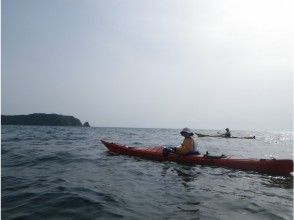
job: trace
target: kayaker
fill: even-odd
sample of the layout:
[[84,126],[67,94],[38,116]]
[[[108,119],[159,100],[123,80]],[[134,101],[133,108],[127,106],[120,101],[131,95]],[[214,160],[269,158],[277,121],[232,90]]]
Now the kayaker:
[[231,137],[231,134],[229,128],[224,129],[226,130],[225,134],[223,134],[224,137],[229,138]]
[[184,128],[180,133],[184,138],[184,139],[182,143],[179,147],[174,148],[174,153],[183,155],[196,154],[200,154],[197,149],[197,144],[193,137],[194,133],[188,128]]

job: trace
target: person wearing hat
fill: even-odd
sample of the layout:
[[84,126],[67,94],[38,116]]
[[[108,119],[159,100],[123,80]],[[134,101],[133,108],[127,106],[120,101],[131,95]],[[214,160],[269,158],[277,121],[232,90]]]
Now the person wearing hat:
[[229,128],[224,129],[226,130],[226,133],[222,135],[225,137],[228,138],[232,137],[231,136],[231,134]]
[[197,144],[193,137],[194,133],[188,128],[184,128],[180,133],[184,138],[183,142],[182,143],[179,147],[174,148],[174,152],[178,154],[184,155],[193,154],[200,154],[197,149]]

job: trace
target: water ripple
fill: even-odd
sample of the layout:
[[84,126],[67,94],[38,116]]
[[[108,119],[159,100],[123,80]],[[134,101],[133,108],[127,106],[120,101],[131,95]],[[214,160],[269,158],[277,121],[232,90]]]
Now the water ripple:
[[[293,177],[274,177],[253,172],[247,172],[222,168],[202,166],[189,166],[168,162],[163,163],[145,160],[134,157],[110,154],[98,140],[107,137],[114,141],[141,147],[154,145],[177,146],[181,140],[178,129],[147,129],[125,128],[92,128],[88,129],[71,127],[2,126],[2,194],[2,219],[151,219],[293,219]],[[247,136],[256,134],[257,140],[232,140],[208,138],[199,139],[199,145],[200,151],[218,155],[223,154],[246,158],[262,158],[272,154],[277,158],[287,158],[293,154],[292,143],[292,134],[281,132],[262,132],[236,131],[236,136]],[[216,131],[203,131],[207,133]]]

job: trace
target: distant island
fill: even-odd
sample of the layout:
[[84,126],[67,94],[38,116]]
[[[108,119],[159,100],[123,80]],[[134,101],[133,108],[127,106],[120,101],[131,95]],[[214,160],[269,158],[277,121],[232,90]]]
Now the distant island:
[[57,114],[56,114],[35,113],[32,114],[26,115],[1,115],[1,124],[4,125],[35,125],[56,126],[81,126],[90,127],[89,123],[85,121],[84,125],[82,124],[80,120],[72,116],[61,115]]

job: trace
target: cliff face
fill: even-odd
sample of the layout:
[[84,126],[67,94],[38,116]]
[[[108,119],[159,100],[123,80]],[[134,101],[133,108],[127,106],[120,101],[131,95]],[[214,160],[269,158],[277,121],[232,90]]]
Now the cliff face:
[[79,119],[76,118],[72,116],[68,116],[55,114],[33,113],[35,114],[23,115],[1,115],[1,124],[4,125],[38,125],[57,126],[82,126],[82,124]]

